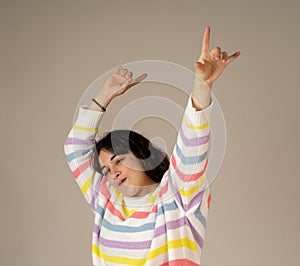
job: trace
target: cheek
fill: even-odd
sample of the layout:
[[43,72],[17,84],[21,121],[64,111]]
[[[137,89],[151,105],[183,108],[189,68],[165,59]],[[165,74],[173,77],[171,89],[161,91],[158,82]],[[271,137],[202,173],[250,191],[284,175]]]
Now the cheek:
[[127,163],[125,164],[124,165],[127,171],[130,170],[130,171],[139,172],[144,172],[144,169],[140,161],[136,160],[132,160],[132,161],[125,162]]
[[146,183],[147,185],[147,181],[144,175],[140,172],[135,172],[132,179],[131,180],[131,185],[140,187],[145,186]]
[[116,187],[117,187],[118,183],[117,180],[110,177],[106,177],[107,180],[111,186]]

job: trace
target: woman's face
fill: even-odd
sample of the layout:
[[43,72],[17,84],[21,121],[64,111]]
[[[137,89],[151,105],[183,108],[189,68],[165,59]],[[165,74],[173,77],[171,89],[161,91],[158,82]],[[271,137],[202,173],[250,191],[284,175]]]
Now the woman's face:
[[142,196],[155,190],[158,184],[153,181],[145,172],[139,159],[136,158],[133,153],[130,152],[126,154],[120,155],[116,155],[110,152],[103,150],[101,150],[99,154],[99,162],[103,173],[107,178],[110,184],[117,189],[124,195],[133,197],[136,196]]

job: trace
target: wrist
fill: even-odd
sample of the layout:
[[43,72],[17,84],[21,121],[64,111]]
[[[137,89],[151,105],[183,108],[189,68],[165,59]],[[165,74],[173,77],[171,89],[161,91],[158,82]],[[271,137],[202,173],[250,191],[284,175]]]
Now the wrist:
[[104,107],[106,108],[112,100],[113,98],[111,94],[106,93],[102,91],[100,91],[97,96],[93,98],[98,102]]
[[205,82],[210,89],[212,89],[213,83],[214,82],[209,82],[205,81]]
[[92,98],[92,100],[104,113],[106,110],[106,108],[99,103],[95,98]]
[[194,87],[192,93],[192,103],[194,108],[196,108],[196,110],[200,110],[204,109],[208,106],[209,106],[211,99],[211,93],[212,83],[207,83],[207,82],[197,78],[195,78]]
[[90,105],[89,104],[88,109],[94,110],[102,112],[105,112],[106,109],[112,99],[112,98],[109,97],[102,93],[99,93],[97,96],[92,99]]
[[194,81],[194,89],[200,88],[198,89],[208,86],[211,90],[213,86],[213,82],[211,81],[209,81],[209,79],[204,80],[195,76]]

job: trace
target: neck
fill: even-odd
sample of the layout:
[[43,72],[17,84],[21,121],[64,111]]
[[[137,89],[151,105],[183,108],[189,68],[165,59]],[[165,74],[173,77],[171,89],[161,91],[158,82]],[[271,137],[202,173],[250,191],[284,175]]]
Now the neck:
[[133,196],[136,197],[140,197],[145,196],[145,195],[155,191],[159,184],[160,183],[156,183],[154,182],[150,185],[144,186]]

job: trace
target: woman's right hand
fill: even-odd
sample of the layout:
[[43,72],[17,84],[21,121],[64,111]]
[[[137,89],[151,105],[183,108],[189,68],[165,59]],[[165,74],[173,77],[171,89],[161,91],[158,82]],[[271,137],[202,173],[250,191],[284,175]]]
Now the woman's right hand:
[[[134,79],[132,78],[133,74],[125,68],[121,66],[118,66],[115,71],[107,78],[98,94],[95,98],[102,106],[106,108],[112,99],[122,94],[128,90],[130,88],[138,84],[142,81],[148,76],[147,73],[145,73]],[[99,108],[95,103],[91,103],[90,108],[91,109],[99,110]]]

